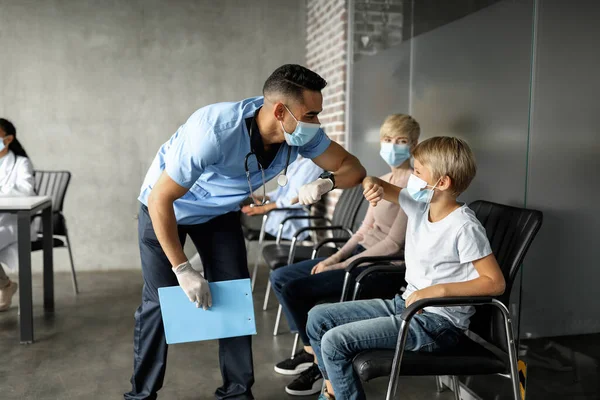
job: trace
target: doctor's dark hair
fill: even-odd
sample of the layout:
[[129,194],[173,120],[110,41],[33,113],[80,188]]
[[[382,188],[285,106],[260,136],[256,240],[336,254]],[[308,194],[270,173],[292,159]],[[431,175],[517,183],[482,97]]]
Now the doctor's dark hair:
[[0,118],[0,130],[4,131],[6,136],[12,135],[14,138],[12,142],[8,145],[9,149],[17,156],[20,156],[28,158],[26,151],[17,139],[16,134],[16,129],[14,125],[9,121],[3,118]]
[[286,64],[276,69],[266,81],[263,88],[263,94],[265,95],[278,93],[294,99],[301,102],[303,98],[303,90],[309,90],[319,92],[328,84],[323,78],[309,69],[297,64]]

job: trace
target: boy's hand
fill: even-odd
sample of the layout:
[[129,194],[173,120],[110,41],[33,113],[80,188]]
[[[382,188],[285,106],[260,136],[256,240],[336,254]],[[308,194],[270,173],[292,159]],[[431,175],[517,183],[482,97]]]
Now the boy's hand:
[[[429,298],[435,298],[444,297],[444,291],[442,285],[434,285],[424,289],[418,290],[414,292],[407,298],[404,305],[408,308],[410,305],[419,300]],[[424,310],[419,310],[416,314],[421,314]]]
[[362,183],[364,189],[363,194],[366,200],[370,202],[370,203],[374,208],[378,202],[382,200],[384,195],[384,190],[382,186],[377,182],[376,178],[370,177],[366,177]]

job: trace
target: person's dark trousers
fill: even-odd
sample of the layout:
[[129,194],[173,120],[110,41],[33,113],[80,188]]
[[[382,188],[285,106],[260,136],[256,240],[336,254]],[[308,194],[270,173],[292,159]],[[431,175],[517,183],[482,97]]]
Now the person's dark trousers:
[[[274,292],[283,310],[292,331],[297,331],[304,345],[310,347],[310,342],[306,332],[306,326],[308,318],[308,313],[319,301],[339,301],[342,293],[345,269],[326,271],[311,276],[311,269],[325,258],[320,258],[312,260],[308,260],[276,269],[270,275],[271,284]],[[366,249],[359,245],[352,255],[358,254]],[[357,272],[365,268],[358,268]]]
[[[134,370],[131,380],[132,390],[124,395],[124,399],[156,399],[158,390],[162,387],[165,374],[168,348],[165,338],[158,296],[158,288],[179,285],[174,272],[156,237],[146,206],[142,205],[139,214],[138,230],[143,280],[142,302],[135,313],[134,348]],[[201,258],[204,270],[204,276],[210,282],[249,278],[244,238],[241,229],[239,212],[232,212],[213,219],[203,224],[178,226],[179,237],[183,246],[187,234],[192,239]],[[223,385],[215,393],[216,399],[253,399],[251,388],[254,382],[251,336],[244,336],[219,340],[220,367],[223,381]],[[197,379],[203,379],[201,373]]]

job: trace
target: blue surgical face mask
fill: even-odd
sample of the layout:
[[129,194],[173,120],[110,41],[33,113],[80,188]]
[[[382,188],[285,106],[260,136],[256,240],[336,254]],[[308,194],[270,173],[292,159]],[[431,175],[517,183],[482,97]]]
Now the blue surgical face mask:
[[282,121],[280,121],[281,126],[283,130],[285,139],[288,145],[293,146],[301,146],[305,145],[311,141],[315,136],[318,132],[321,127],[320,124],[306,123],[307,122],[298,121],[288,108],[284,104],[284,106],[297,123],[295,130],[291,133],[286,132]]
[[4,138],[0,138],[0,152],[2,152],[5,148],[6,147],[4,143]]
[[[406,189],[411,196],[415,201],[420,202],[427,204],[430,202],[433,196],[434,190],[437,185],[439,181],[433,186],[427,184],[427,182],[413,174],[411,174],[408,181]],[[430,187],[431,189],[426,188]]]
[[381,143],[381,147],[380,154],[386,163],[392,167],[398,167],[403,163],[410,158],[410,149],[408,144]]

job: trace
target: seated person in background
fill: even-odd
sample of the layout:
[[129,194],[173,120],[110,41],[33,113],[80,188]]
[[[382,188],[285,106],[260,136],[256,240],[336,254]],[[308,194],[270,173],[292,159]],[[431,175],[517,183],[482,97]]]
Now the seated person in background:
[[[374,205],[383,199],[400,205],[408,217],[405,252],[407,290],[391,300],[378,299],[318,305],[309,312],[307,331],[320,368],[326,379],[326,391],[318,399],[366,399],[360,380],[353,371],[352,361],[355,355],[369,349],[395,349],[401,323],[400,313],[414,302],[426,298],[469,296],[496,296],[504,293],[505,283],[503,275],[493,254],[484,229],[471,209],[455,200],[467,189],[476,172],[475,160],[467,142],[451,137],[435,137],[420,143],[414,150],[414,172],[404,190],[377,178],[368,177],[363,182],[366,199]],[[474,307],[428,307],[414,317],[410,324],[405,350],[430,352],[454,346],[469,325],[469,318],[474,314]]]
[[[34,181],[32,165],[24,149],[16,138],[16,129],[10,121],[0,118],[0,197],[9,197],[30,196],[34,195]],[[18,287],[17,283],[10,280],[3,269],[2,263],[12,269],[16,269],[18,263],[17,242],[17,216],[12,214],[0,214],[0,311],[5,311],[9,309],[12,302],[12,298]],[[32,241],[37,233],[32,231]]]
[[[306,261],[280,268],[272,272],[270,276],[273,289],[284,311],[291,330],[297,330],[304,344],[304,349],[292,358],[282,361],[275,366],[275,372],[286,375],[302,374],[286,387],[286,393],[293,395],[308,395],[318,393],[322,386],[322,377],[313,355],[305,330],[308,311],[320,301],[340,298],[345,274],[344,269],[356,258],[368,256],[384,256],[401,255],[404,247],[407,218],[396,203],[383,202],[378,207],[370,206],[360,228],[338,252],[326,259],[321,258]],[[407,115],[397,114],[389,116],[380,127],[381,155],[392,171],[380,178],[395,185],[405,186],[412,171],[410,161],[411,151],[418,142],[420,127],[416,120]]]
[[[291,215],[307,215],[302,206],[298,204],[292,205],[291,201],[298,196],[298,191],[301,186],[310,182],[317,180],[324,171],[309,159],[300,156],[288,166],[287,173],[288,183],[284,186],[279,186],[273,191],[267,194],[268,203],[262,206],[255,206],[251,207],[247,205],[242,208],[242,212],[248,216],[253,216],[265,214],[270,211],[277,208],[297,208],[299,211],[280,212],[270,213],[264,231],[276,237],[280,224],[283,220]],[[290,240],[296,231],[302,228],[309,226],[309,220],[291,220],[285,224],[284,229],[282,234],[282,238]],[[308,237],[309,233],[305,232],[299,238],[299,240],[304,240]]]

